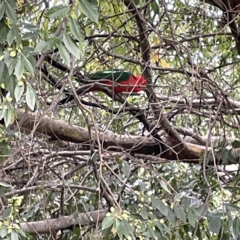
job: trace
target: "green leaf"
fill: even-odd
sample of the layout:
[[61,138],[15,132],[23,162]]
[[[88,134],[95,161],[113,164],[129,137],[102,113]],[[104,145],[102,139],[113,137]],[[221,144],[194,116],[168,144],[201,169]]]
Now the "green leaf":
[[240,146],[240,141],[238,140],[236,140],[232,142],[233,149],[234,148],[239,148]]
[[0,21],[0,43],[5,43],[8,32],[10,30],[8,26],[6,25],[4,21]]
[[14,9],[13,8],[6,0],[6,14],[13,23],[16,23],[17,21],[17,16]]
[[157,1],[155,0],[153,1],[152,1],[151,5],[152,11],[153,9],[154,14],[159,14],[159,5]]
[[19,239],[18,234],[16,231],[12,230],[11,235],[11,240],[18,240]]
[[102,230],[106,229],[107,228],[108,228],[113,225],[115,219],[116,218],[112,216],[108,216],[106,217],[105,217],[102,223]]
[[18,58],[17,63],[15,68],[15,72],[14,73],[18,80],[20,80],[22,77],[24,70],[24,63],[22,59],[23,58]]
[[119,239],[122,239],[123,237],[123,226],[120,220],[119,219],[115,219],[114,223],[114,227],[116,231],[118,236],[119,236]]
[[28,71],[33,75],[34,75],[34,68],[30,61],[26,58],[26,56],[22,54],[22,58],[25,66]]
[[14,28],[11,28],[8,33],[7,36],[7,41],[10,46],[13,42],[16,36],[15,37],[15,32]]
[[75,42],[73,42],[73,40],[66,34],[64,34],[63,37],[63,41],[65,45],[65,46],[70,53],[78,59],[80,59],[80,54],[81,56],[80,50],[77,46]]
[[80,10],[83,13],[89,18],[93,21],[98,22],[99,14],[97,1],[95,0],[79,0]]
[[134,229],[134,227],[129,225],[131,224],[130,223],[124,219],[121,221],[121,222],[123,230],[123,234],[124,234],[126,238],[131,234],[133,233]]
[[209,216],[208,217],[208,227],[209,231],[211,231],[213,233],[219,234],[219,233],[221,226],[221,220],[220,215],[211,215]]
[[9,184],[4,182],[0,182],[0,186],[4,187],[8,187],[7,188],[12,186],[10,185]]
[[147,229],[148,227],[148,231],[153,239],[158,239],[155,233],[155,231],[153,231],[152,227],[148,226]]
[[20,230],[19,228],[18,233],[24,237],[25,237],[26,240],[26,235],[24,231],[21,229]]
[[3,17],[6,9],[6,5],[5,2],[1,3],[0,4],[0,21]]
[[140,212],[141,217],[146,220],[148,219],[148,212],[145,206],[143,206]]
[[5,110],[4,114],[4,118],[5,126],[8,127],[12,122],[14,114],[14,112],[10,104]]
[[16,84],[15,91],[14,89],[14,94],[16,102],[18,102],[20,99],[24,91],[24,86],[22,85]]
[[50,19],[54,19],[66,17],[66,16],[68,13],[70,9],[70,6],[58,5],[59,6],[55,6],[50,9],[47,14],[48,15]]
[[27,83],[26,101],[28,106],[33,112],[36,101],[36,97],[35,92],[29,83],[28,85]]
[[168,213],[166,217],[172,224],[173,225],[177,224],[176,223],[176,215],[173,210],[169,207],[168,208]]
[[188,220],[191,226],[194,227],[195,227],[196,221],[197,221],[197,217],[193,210],[189,209],[188,209],[187,213],[188,217]]
[[2,225],[4,226],[1,226],[0,231],[0,236],[3,240],[4,238],[7,234],[8,233],[8,229],[6,225]]
[[163,189],[169,193],[171,193],[167,186],[165,181],[161,180],[160,179],[160,184]]
[[79,24],[75,19],[71,18],[69,18],[70,26],[71,33],[72,33],[77,40],[79,40],[79,42],[83,42],[84,41],[84,37],[80,30],[81,28]]
[[168,206],[165,205],[162,201],[158,199],[153,196],[151,196],[152,206],[156,208],[165,216],[169,215],[168,214]]
[[36,25],[31,24],[31,23],[24,22],[20,23],[22,24],[23,28],[29,31],[34,32],[38,31],[39,29],[40,28]]
[[48,45],[48,48],[52,50],[52,48],[56,46],[56,45],[59,41],[59,38],[53,37],[51,39],[50,37],[47,41]]
[[7,207],[6,211],[5,209],[4,212],[2,214],[2,218],[3,220],[6,219],[11,215],[13,207],[10,205],[11,206]]
[[39,42],[38,41],[37,45],[34,50],[34,53],[39,53],[45,50],[49,50],[50,49],[49,47],[49,43],[47,43],[47,42],[43,40]]
[[62,43],[59,43],[58,48],[59,46],[59,51],[60,55],[64,61],[69,67],[70,65],[70,56],[68,52]]
[[238,215],[233,221],[233,231],[236,238],[240,237],[239,236],[240,230],[240,221]]
[[177,217],[185,223],[187,223],[186,216],[186,214],[184,210],[180,205],[179,207],[176,203],[174,206],[174,212],[175,212]]
[[0,61],[0,82],[3,82],[4,80],[4,79],[8,78],[8,69],[4,62],[2,61]]

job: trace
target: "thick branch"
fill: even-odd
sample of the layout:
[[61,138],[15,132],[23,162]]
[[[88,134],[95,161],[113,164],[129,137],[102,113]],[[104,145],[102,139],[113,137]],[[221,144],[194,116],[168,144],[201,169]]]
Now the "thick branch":
[[[35,113],[27,113],[22,110],[18,110],[18,118],[21,131],[26,130],[30,131],[36,127],[36,123],[38,123],[36,130],[36,132],[44,134],[51,137],[53,139],[57,139],[76,143],[80,143],[84,144],[89,147],[90,138],[89,133],[87,129],[82,127],[70,125],[61,121],[55,120],[50,118],[46,116],[40,116]],[[133,154],[137,153],[139,154],[152,155],[156,155],[156,148],[159,149],[159,143],[156,143],[155,139],[151,137],[144,136],[122,135],[115,134],[103,132],[98,132],[98,135],[95,131],[91,131],[91,137],[93,141],[96,141],[98,136],[103,148],[110,150],[126,152]],[[201,146],[193,146],[186,143],[191,150],[190,152],[185,149],[183,149],[177,140],[171,137],[172,138],[168,138],[166,143],[169,147],[169,150],[165,151],[161,156],[166,158],[170,160],[191,159],[195,159],[200,157],[204,153],[205,147]]]
[[21,223],[20,225],[24,232],[31,234],[39,234],[48,233],[54,231],[56,231],[67,228],[74,225],[81,226],[87,226],[89,225],[101,223],[105,217],[108,211],[108,209],[102,209],[104,210],[100,210],[86,213],[75,214],[75,213],[69,216],[64,216],[54,219],[48,219],[40,221],[24,223]]

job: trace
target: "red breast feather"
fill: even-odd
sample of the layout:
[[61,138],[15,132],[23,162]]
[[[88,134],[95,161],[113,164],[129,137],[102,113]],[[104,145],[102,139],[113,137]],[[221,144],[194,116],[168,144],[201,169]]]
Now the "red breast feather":
[[[140,76],[131,76],[128,80],[117,83],[109,80],[102,80],[98,82],[100,83],[107,87],[111,90],[114,91],[115,94],[118,94],[124,92],[129,92],[129,93],[133,92],[137,92],[141,91],[146,87],[147,83],[146,79]],[[98,91],[101,90],[97,87],[94,87],[89,90],[90,91]]]
[[146,79],[140,76],[132,76],[127,80],[122,82],[115,85],[114,87],[114,91],[116,94],[124,92],[129,92],[129,93],[133,92],[137,92],[141,91],[146,87],[147,83]]

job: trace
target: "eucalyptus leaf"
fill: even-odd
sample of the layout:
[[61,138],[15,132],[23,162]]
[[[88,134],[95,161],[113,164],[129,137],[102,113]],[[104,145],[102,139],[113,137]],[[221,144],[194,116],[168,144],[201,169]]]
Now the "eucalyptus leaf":
[[1,3],[0,4],[0,21],[3,17],[6,9],[6,4],[7,3],[3,2]]
[[81,12],[82,12],[89,18],[93,21],[96,22],[98,22],[99,17],[98,4],[96,0],[79,0],[79,3]]
[[20,80],[22,77],[24,70],[24,63],[22,58],[18,58],[17,63],[15,68],[15,72],[14,73],[18,80]]
[[102,224],[102,230],[108,228],[113,225],[115,217],[111,216],[106,216],[103,221]]
[[35,106],[36,100],[36,96],[35,92],[31,86],[29,85],[31,84],[27,84],[26,99],[27,104],[29,108],[33,111]]
[[9,218],[10,214],[11,215],[13,208],[11,205],[9,206],[3,211],[2,215],[2,219],[6,219]]
[[12,22],[16,24],[17,20],[17,16],[15,11],[8,1],[6,1],[6,13],[9,18]]
[[50,19],[54,19],[66,17],[70,9],[70,6],[58,5],[59,6],[55,6],[50,9],[47,14],[48,15]]
[[33,75],[34,75],[34,66],[32,66],[32,63],[27,59],[25,55],[22,55],[22,58],[25,66],[28,71]]
[[64,61],[67,65],[68,66],[70,66],[70,56],[64,45],[61,43],[59,43],[58,48],[59,46],[59,51],[60,55]]
[[23,94],[24,90],[24,86],[22,85],[16,84],[15,90],[14,93],[15,98],[16,102],[18,102]]
[[71,32],[78,41],[82,42],[84,41],[84,37],[80,30],[81,28],[79,24],[75,19],[71,18],[69,18],[70,28]]
[[72,38],[65,33],[63,36],[63,41],[65,45],[65,46],[70,53],[78,59],[80,59],[80,54],[81,56],[80,50],[77,46],[75,42],[71,39]]

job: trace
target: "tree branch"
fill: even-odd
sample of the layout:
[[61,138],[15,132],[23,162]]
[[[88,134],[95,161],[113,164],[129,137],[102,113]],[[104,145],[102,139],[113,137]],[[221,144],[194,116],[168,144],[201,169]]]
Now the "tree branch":
[[106,215],[108,211],[108,209],[102,209],[104,210],[99,210],[91,212],[77,214],[75,213],[69,216],[62,216],[58,218],[54,219],[48,219],[40,221],[31,222],[25,223],[21,223],[20,225],[23,231],[30,234],[41,234],[59,230],[64,229],[70,227],[74,225],[81,226],[88,226],[92,224],[97,224],[102,222]]

